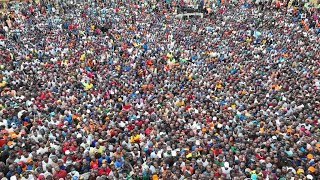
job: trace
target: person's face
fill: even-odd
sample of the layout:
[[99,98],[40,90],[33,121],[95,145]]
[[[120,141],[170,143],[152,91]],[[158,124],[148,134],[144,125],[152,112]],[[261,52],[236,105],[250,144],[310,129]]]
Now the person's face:
[[69,173],[66,178],[66,180],[71,180],[72,178],[72,177]]
[[63,166],[63,164],[60,160],[58,163],[59,166]]
[[58,162],[58,160],[55,156],[53,159],[52,157],[52,161],[56,163]]
[[25,173],[23,174],[24,178],[28,178],[29,174],[28,176],[28,173]]
[[11,171],[15,170],[14,169],[14,166],[9,166],[8,170],[9,169]]

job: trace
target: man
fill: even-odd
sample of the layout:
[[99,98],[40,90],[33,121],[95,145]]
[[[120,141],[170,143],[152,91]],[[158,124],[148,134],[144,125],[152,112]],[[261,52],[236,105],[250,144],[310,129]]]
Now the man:
[[227,179],[231,179],[231,176],[230,176],[232,169],[233,168],[229,167],[229,165],[230,167],[229,162],[225,162],[223,167],[221,167],[222,172],[226,177]]
[[68,173],[64,170],[60,169],[60,167],[58,166],[56,166],[55,169],[54,177],[59,179],[60,178],[64,178],[62,179],[66,178],[67,174]]

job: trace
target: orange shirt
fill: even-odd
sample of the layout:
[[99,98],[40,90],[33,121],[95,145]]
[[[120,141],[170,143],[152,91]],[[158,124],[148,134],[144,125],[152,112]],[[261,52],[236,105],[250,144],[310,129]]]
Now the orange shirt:
[[190,174],[193,174],[194,170],[192,167],[189,167],[188,170],[186,166],[183,166],[181,170],[183,171],[181,172],[189,171]]
[[93,167],[95,164],[98,165],[98,160],[94,160],[96,161],[91,161],[90,163],[90,167]]

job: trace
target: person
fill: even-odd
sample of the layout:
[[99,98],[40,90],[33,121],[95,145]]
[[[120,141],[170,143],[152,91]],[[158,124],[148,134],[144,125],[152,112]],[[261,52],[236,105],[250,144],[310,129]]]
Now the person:
[[319,100],[319,58],[319,9],[299,1],[284,3],[260,0],[256,2],[220,1],[211,0],[203,2],[211,12],[201,17],[196,16],[179,19],[176,15],[178,4],[188,4],[188,1],[123,1],[119,3],[112,1],[80,1],[76,3],[45,1],[36,2],[25,1],[2,14],[0,20],[0,38],[4,43],[0,48],[0,141],[1,153],[0,166],[3,170],[0,178],[33,179],[210,179],[270,179],[319,178],[320,127],[319,122],[320,105]]
[[53,176],[55,178],[61,179],[62,178],[63,179],[67,177],[67,172],[59,167],[60,166],[57,166],[54,168],[55,172]]

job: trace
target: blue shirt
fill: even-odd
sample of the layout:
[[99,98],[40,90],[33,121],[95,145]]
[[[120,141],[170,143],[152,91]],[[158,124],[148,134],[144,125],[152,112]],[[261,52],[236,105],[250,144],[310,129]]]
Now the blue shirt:
[[33,170],[33,165],[28,165],[26,169],[27,170]]
[[14,175],[12,171],[9,171],[6,175],[6,176],[9,180],[11,176],[12,177]]
[[68,124],[71,124],[72,119],[72,115],[66,115],[64,118],[64,120],[68,122]]
[[123,162],[122,160],[116,160],[114,164],[116,168],[120,168],[122,166]]

